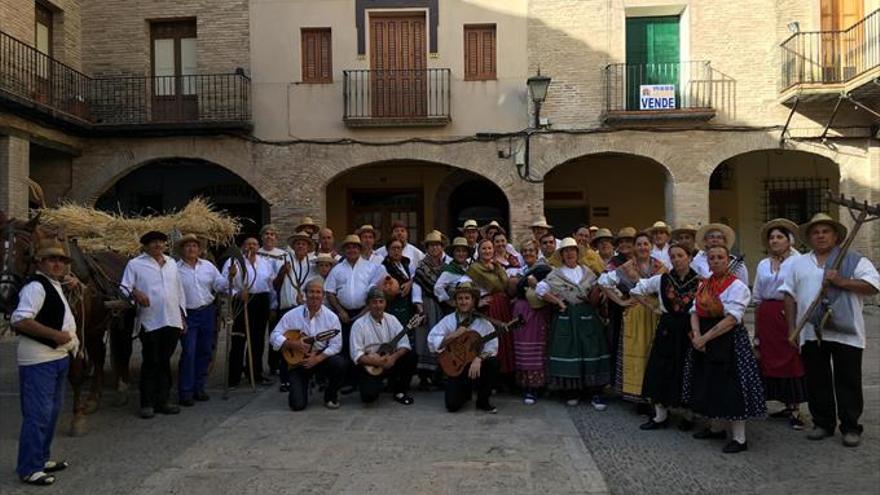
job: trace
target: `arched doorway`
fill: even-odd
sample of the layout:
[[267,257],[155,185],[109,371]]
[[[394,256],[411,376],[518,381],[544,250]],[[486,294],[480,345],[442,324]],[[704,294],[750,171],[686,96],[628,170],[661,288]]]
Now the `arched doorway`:
[[269,222],[269,205],[251,185],[229,170],[204,160],[170,158],[151,162],[135,169],[120,179],[101,195],[96,202],[96,208],[132,215],[162,214],[183,208],[194,196],[202,196],[211,201],[215,207],[239,218],[242,224],[242,234],[257,233],[262,225]]
[[799,224],[806,222],[815,212],[824,211],[837,218],[837,208],[830,207],[826,199],[827,190],[837,195],[839,190],[840,176],[838,165],[828,158],[813,153],[791,150],[757,150],[734,156],[722,162],[715,168],[710,178],[709,211],[710,221],[724,223],[734,228],[738,236],[736,249],[746,256],[747,265],[753,270],[764,254],[763,244],[759,236],[762,223],[774,218],[787,218]]
[[390,233],[390,222],[400,219],[406,222],[409,228],[411,242],[420,243],[427,231],[437,229],[453,237],[464,216],[482,221],[496,220],[506,226],[509,218],[509,207],[505,194],[497,185],[474,173],[443,164],[405,160],[396,160],[371,164],[350,169],[331,180],[326,187],[327,224],[339,237],[363,224],[371,224],[379,230],[384,240]]
[[669,174],[666,168],[658,162],[647,157],[618,153],[601,153],[579,157],[559,165],[546,174],[544,184],[545,214],[557,237],[570,235],[579,225],[591,224],[616,230],[625,226],[644,228],[667,216]]

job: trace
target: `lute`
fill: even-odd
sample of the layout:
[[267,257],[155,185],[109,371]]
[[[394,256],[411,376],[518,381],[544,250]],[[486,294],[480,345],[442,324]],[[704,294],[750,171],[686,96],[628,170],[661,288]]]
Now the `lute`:
[[313,345],[317,342],[327,342],[340,333],[339,329],[328,330],[321,332],[314,336],[303,337],[303,332],[299,330],[288,330],[283,334],[287,340],[292,340],[296,342],[300,342],[308,346],[308,352],[303,352],[299,350],[291,350],[287,348],[282,348],[283,357],[288,364],[288,368],[293,368],[302,364],[305,360],[307,355],[311,353]]
[[[376,354],[383,357],[394,353],[400,340],[410,331],[421,325],[427,317],[423,314],[417,314],[412,316],[406,326],[392,338],[389,342],[377,344],[372,344],[365,347],[365,354],[368,355]],[[371,376],[380,376],[384,370],[381,366],[365,365],[363,367]],[[368,314],[367,318],[372,318]]]
[[523,326],[524,322],[520,316],[506,323],[497,321],[478,314],[474,314],[459,323],[458,327],[467,327],[477,318],[486,319],[496,329],[483,337],[474,330],[470,330],[450,341],[437,357],[437,361],[444,373],[451,378],[460,376],[465,367],[478,356],[485,343],[495,338],[501,333],[517,330]]

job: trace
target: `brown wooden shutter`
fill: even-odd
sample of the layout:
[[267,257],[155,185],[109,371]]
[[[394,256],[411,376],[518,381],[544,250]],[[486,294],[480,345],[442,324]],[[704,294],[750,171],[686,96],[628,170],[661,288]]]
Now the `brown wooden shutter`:
[[465,80],[491,80],[496,79],[496,25],[464,25]]
[[302,55],[302,82],[309,83],[332,83],[331,29],[327,28],[302,28],[301,33]]

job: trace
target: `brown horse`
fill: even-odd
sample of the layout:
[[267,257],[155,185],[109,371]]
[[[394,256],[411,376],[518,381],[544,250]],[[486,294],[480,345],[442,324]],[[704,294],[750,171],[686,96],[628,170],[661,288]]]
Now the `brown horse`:
[[[134,319],[134,310],[118,287],[127,259],[113,251],[85,254],[74,242],[70,242],[71,271],[81,282],[77,289],[64,288],[77,324],[77,334],[81,344],[81,350],[72,357],[69,375],[74,397],[73,404],[74,414],[70,432],[74,437],[86,433],[85,417],[96,410],[100,402],[103,386],[103,373],[106,355],[105,335],[109,333],[113,360],[112,365],[116,381],[116,388],[124,402],[130,381],[131,331]],[[27,277],[35,270],[33,254],[41,239],[60,236],[39,224],[39,216],[27,221],[8,219],[0,211],[0,232],[3,238],[0,242],[0,258],[2,265],[0,276],[0,310],[8,316],[13,312],[17,303],[17,295]],[[93,378],[87,399],[82,401],[82,390],[89,372]],[[114,309],[108,309],[107,301],[118,301],[110,304]]]

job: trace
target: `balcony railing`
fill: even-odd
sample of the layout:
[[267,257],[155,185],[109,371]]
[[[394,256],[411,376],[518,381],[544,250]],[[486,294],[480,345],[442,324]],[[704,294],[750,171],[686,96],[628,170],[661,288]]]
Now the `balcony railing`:
[[145,76],[92,78],[0,31],[0,95],[21,107],[62,118],[67,122],[95,129],[114,127],[183,125],[192,127],[205,126],[235,127],[249,125],[251,117],[250,80],[244,73],[149,77]]
[[677,112],[685,116],[689,113],[713,114],[718,108],[732,108],[733,100],[734,80],[713,69],[709,61],[688,61],[686,62],[638,64],[619,63],[607,65],[605,69],[606,83],[606,113],[611,114],[629,112],[644,112],[652,115]]
[[410,126],[414,125],[431,126],[446,125],[451,120],[450,105],[451,96],[450,79],[450,69],[444,68],[435,69],[401,70],[344,70],[343,75],[344,120],[348,126]]
[[835,84],[844,83],[872,69],[880,67],[880,10],[876,10],[846,30],[840,31],[801,32],[793,35],[781,44],[781,91],[800,84]]

